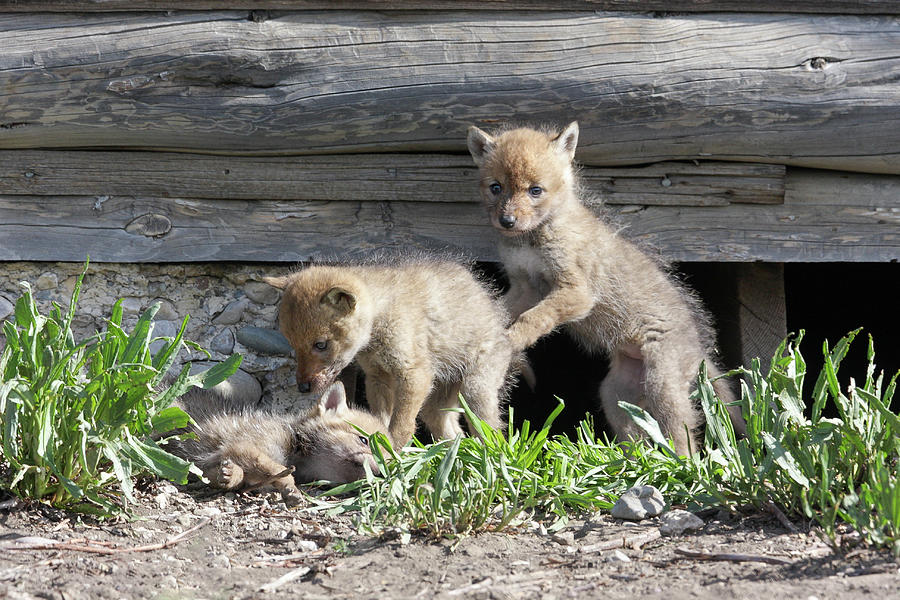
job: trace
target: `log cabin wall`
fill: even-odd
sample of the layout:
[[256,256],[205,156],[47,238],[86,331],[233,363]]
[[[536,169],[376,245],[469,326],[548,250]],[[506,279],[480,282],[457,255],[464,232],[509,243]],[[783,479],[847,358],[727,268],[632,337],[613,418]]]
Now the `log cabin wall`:
[[[622,225],[622,233],[669,260],[719,265],[719,284],[735,300],[730,315],[742,359],[769,352],[785,333],[784,263],[833,262],[889,263],[900,256],[900,2],[883,0],[803,2],[708,0],[542,0],[425,1],[186,0],[0,0],[0,259],[14,272],[62,273],[89,255],[104,273],[166,271],[160,264],[181,263],[196,278],[206,263],[210,274],[237,271],[235,303],[266,268],[247,271],[246,263],[282,263],[284,270],[308,259],[362,256],[380,249],[448,250],[488,263],[496,259],[492,233],[476,200],[475,171],[464,144],[468,125],[490,128],[512,122],[563,124],[576,118],[582,127],[577,157],[596,209]],[[271,325],[272,309],[263,308],[237,324]],[[3,278],[7,305],[16,285]],[[48,288],[48,298],[66,299],[61,288]],[[257,371],[287,366],[260,360]],[[202,319],[220,315],[200,305]],[[223,335],[213,327],[200,337]],[[232,339],[235,349],[255,353]]]

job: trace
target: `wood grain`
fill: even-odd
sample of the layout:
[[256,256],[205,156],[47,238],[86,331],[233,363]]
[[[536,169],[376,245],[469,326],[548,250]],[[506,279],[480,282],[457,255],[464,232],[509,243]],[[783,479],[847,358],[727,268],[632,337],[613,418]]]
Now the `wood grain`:
[[112,11],[237,9],[280,10],[322,9],[431,10],[580,10],[692,12],[783,12],[825,14],[900,14],[896,0],[790,0],[757,0],[750,2],[743,0],[475,0],[182,0],[178,2],[168,0],[0,0],[0,11]]
[[[496,261],[495,236],[478,204],[470,202],[208,200],[198,199],[74,196],[1,196],[0,206],[0,260],[82,261],[86,254],[100,262],[174,262],[241,261],[292,262],[313,258],[358,257],[380,250],[447,250],[481,260]],[[900,177],[789,170],[786,176],[785,204],[731,204],[723,206],[609,205],[609,217],[622,228],[621,234],[670,260],[730,262],[789,262],[900,261]]]
[[[28,151],[0,151],[0,194],[55,195],[134,196],[213,199],[449,202],[477,202],[477,171],[469,156],[445,155],[341,155],[298,157],[229,157],[150,152]],[[585,168],[580,172],[590,192],[608,204],[683,205],[726,205],[732,203],[782,203],[784,196],[784,166],[772,165],[704,162],[699,164],[668,162],[643,167]]]
[[895,17],[749,14],[679,14],[656,18],[650,14],[574,12],[406,11],[367,12],[351,11],[274,12],[268,19],[249,20],[247,11],[148,13],[5,14],[0,16],[4,52],[0,55],[0,149],[61,148],[175,149],[224,154],[289,154],[421,152],[465,153],[465,132],[470,123],[488,127],[511,121],[562,123],[578,118],[582,128],[578,157],[587,165],[616,166],[686,159],[762,162],[870,172],[900,173],[900,54],[900,28]]

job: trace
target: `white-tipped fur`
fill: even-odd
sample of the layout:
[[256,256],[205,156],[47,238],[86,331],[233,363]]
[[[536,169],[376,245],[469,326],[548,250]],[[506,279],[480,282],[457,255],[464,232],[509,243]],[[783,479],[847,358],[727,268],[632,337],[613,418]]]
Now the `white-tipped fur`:
[[338,381],[324,392],[316,406],[298,414],[277,414],[241,405],[237,399],[225,400],[217,390],[192,390],[177,402],[192,418],[195,423],[187,429],[195,434],[195,438],[169,442],[168,446],[173,453],[195,463],[214,486],[234,490],[270,485],[280,491],[287,501],[296,502],[301,497],[294,483],[321,480],[336,482],[352,481],[365,476],[365,463],[375,472],[375,466],[367,439],[357,431],[356,426],[368,433],[387,432],[382,423],[368,412],[350,408],[346,403],[343,387]]
[[414,434],[416,416],[420,417],[436,438],[450,438],[461,432],[458,414],[447,409],[458,407],[458,396],[461,392],[474,412],[493,427],[500,427],[500,398],[513,355],[504,328],[509,319],[498,300],[463,266],[447,260],[399,259],[389,264],[367,264],[309,267],[285,278],[267,281],[284,289],[279,316],[281,330],[294,348],[297,360],[297,381],[302,390],[317,391],[330,383],[354,359],[366,374],[366,395],[371,411],[388,425],[392,439],[398,447],[406,444]]
[[[622,400],[645,408],[660,424],[663,432],[674,440],[677,452],[688,453],[689,444],[696,448],[694,433],[701,423],[700,414],[688,399],[701,361],[706,361],[711,377],[719,373],[712,359],[704,317],[692,297],[686,293],[650,258],[622,237],[583,205],[576,171],[572,163],[579,129],[573,121],[561,133],[527,128],[508,129],[492,136],[472,126],[467,143],[479,168],[482,199],[495,229],[501,233],[499,252],[510,282],[510,291],[503,297],[514,321],[508,332],[515,350],[523,350],[561,325],[590,352],[603,352],[610,360],[610,371],[598,390],[604,411],[614,431],[621,437],[643,435],[641,431],[617,405]],[[727,403],[734,401],[731,391],[723,381],[715,383],[720,398]],[[733,406],[729,409],[737,430],[743,432],[744,422]]]

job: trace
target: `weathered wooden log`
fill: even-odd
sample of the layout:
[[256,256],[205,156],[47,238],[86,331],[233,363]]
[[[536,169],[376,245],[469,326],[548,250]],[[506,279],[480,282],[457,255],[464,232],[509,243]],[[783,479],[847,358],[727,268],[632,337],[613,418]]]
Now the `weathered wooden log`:
[[900,55],[900,27],[894,17],[717,14],[666,16],[611,13],[499,12],[287,12],[253,22],[245,11],[159,14],[20,14],[0,16],[0,106],[0,148],[88,148],[177,149],[215,153],[304,154],[378,152],[463,152],[466,127],[525,120],[561,123],[577,118],[582,126],[579,158],[586,164],[612,166],[698,158],[772,163],[900,174]]
[[[445,249],[482,260],[496,260],[495,237],[481,209],[472,202],[333,201],[265,201],[75,196],[0,196],[0,260],[82,261],[86,254],[100,262],[295,261],[336,257],[359,257],[381,249]],[[623,227],[621,234],[674,261],[754,261],[785,262],[898,261],[900,252],[900,177],[791,170],[787,172],[784,204],[705,206],[609,206],[610,217]]]
[[[255,157],[213,156],[152,152],[30,151],[0,151],[0,195],[77,195],[259,200],[320,200],[444,202],[477,202],[477,170],[469,156],[451,155],[336,155],[301,157]],[[638,168],[585,168],[580,172],[590,192],[610,204],[675,205],[726,205],[732,203],[781,203],[784,197],[784,166],[762,164],[666,162]]]
[[182,0],[177,2],[173,0],[0,0],[0,12],[39,11],[72,12],[90,11],[213,10],[247,9],[258,10],[307,10],[311,9],[400,10],[579,10],[701,12],[751,12],[835,14],[900,14],[896,0],[781,0],[755,0],[751,3],[744,0]]

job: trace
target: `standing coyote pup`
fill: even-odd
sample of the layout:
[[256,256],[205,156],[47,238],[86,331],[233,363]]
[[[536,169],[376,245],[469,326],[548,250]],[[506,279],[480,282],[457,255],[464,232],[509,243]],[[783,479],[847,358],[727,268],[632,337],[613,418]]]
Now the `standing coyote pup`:
[[[598,390],[606,417],[618,437],[639,436],[643,433],[616,404],[623,400],[641,406],[658,421],[664,434],[674,440],[676,451],[686,455],[701,418],[688,398],[701,361],[706,360],[712,377],[718,373],[710,357],[707,327],[692,297],[680,289],[652,260],[601,221],[581,202],[579,183],[572,163],[578,138],[578,125],[573,121],[560,134],[527,128],[511,129],[492,136],[473,126],[468,131],[468,147],[479,170],[481,193],[493,226],[501,234],[499,252],[512,287],[504,297],[514,321],[508,331],[515,351],[523,350],[561,325],[590,352],[604,351],[610,357],[611,369]],[[734,399],[723,380],[715,384],[718,395],[726,404]],[[728,407],[737,429],[743,429],[743,421],[733,407]]]
[[286,501],[295,503],[301,497],[294,481],[307,482],[321,479],[339,483],[352,481],[365,477],[365,463],[375,472],[375,464],[367,439],[354,426],[368,433],[386,432],[381,422],[368,412],[351,408],[347,405],[343,386],[338,381],[323,393],[317,405],[300,414],[275,414],[247,407],[230,405],[214,390],[192,390],[177,402],[196,422],[188,430],[194,433],[195,438],[169,442],[168,446],[174,454],[196,463],[213,486],[235,490],[271,485],[280,492]]
[[354,358],[365,373],[366,396],[372,412],[388,424],[391,440],[399,449],[413,436],[417,414],[436,438],[452,438],[461,432],[458,413],[443,409],[459,406],[457,395],[461,392],[474,413],[493,427],[500,427],[500,395],[513,354],[504,328],[508,320],[499,302],[462,266],[449,261],[410,261],[392,266],[373,264],[353,266],[312,266],[286,277],[265,279],[270,284],[283,289],[279,319],[281,330],[296,352],[298,389],[304,393],[322,391]]

